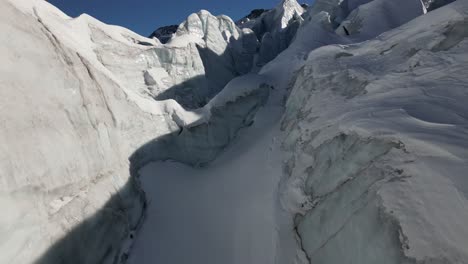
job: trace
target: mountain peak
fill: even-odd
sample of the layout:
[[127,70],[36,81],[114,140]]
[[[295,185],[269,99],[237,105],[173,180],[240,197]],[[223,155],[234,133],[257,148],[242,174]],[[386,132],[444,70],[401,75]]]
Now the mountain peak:
[[276,15],[277,18],[281,17],[280,22],[281,20],[280,28],[282,29],[286,28],[289,24],[290,21],[296,16],[301,16],[304,12],[305,11],[303,7],[295,0],[283,0],[280,4],[275,7]]

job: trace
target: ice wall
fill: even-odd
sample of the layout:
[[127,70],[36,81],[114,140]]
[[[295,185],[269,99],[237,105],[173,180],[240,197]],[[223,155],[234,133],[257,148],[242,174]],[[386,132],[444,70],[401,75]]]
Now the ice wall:
[[295,36],[296,32],[303,20],[301,17],[305,10],[296,0],[283,0],[274,8],[264,12],[259,16],[251,19],[245,19],[238,22],[238,26],[244,29],[251,29],[256,35],[260,43],[258,55],[254,62],[256,66],[260,67],[272,60],[281,52],[287,48]]
[[[409,12],[399,21],[397,6],[391,5],[382,27],[369,26],[387,1],[319,1],[306,12],[293,1],[282,1],[278,8],[261,16],[272,28],[265,30],[239,29],[227,16],[216,17],[204,11],[192,15],[180,25],[175,36],[165,45],[154,39],[147,39],[120,27],[106,25],[86,15],[72,19],[42,0],[0,1],[0,56],[5,60],[0,66],[0,124],[0,203],[6,212],[1,220],[0,263],[117,263],[125,261],[129,243],[141,221],[146,200],[131,176],[148,161],[172,158],[193,165],[202,165],[212,160],[235,136],[239,129],[250,125],[256,112],[266,101],[272,87],[264,84],[266,77],[283,83],[294,70],[304,65],[295,82],[284,120],[284,128],[289,134],[284,147],[291,155],[288,164],[289,176],[282,201],[297,217],[297,230],[304,250],[311,260],[329,263],[351,258],[357,263],[371,262],[385,254],[387,263],[444,261],[461,264],[466,258],[466,182],[463,176],[466,169],[466,13],[466,0],[457,2],[363,44],[327,46],[308,54],[313,49],[330,44],[367,40],[422,14],[418,1],[399,2]],[[267,62],[285,47],[289,47],[257,74],[237,78],[255,68],[255,62]],[[269,40],[259,42],[254,32]],[[271,44],[275,52],[268,54]]]
[[240,30],[228,16],[214,16],[207,11],[203,10],[189,16],[178,28],[176,32],[166,45],[161,45],[157,39],[147,40],[140,40],[135,36],[129,39],[139,45],[130,45],[117,39],[109,37],[107,31],[91,26],[91,38],[97,46],[95,50],[102,64],[123,82],[137,93],[153,97],[157,100],[173,99],[186,108],[194,109],[203,106],[220,91],[231,80],[240,75],[250,72],[258,44],[253,32],[246,30]]
[[[219,90],[234,77],[241,74],[249,55],[250,44],[256,47],[256,39],[242,38],[249,30],[240,31],[228,17],[216,18],[205,11],[199,12],[205,24],[197,29],[207,34],[194,36],[193,32],[180,33],[176,40],[165,46],[153,39],[147,39],[123,28],[106,25],[86,15],[70,18],[46,2],[37,0],[1,1],[0,26],[2,30],[0,54],[5,61],[0,66],[1,86],[1,120],[0,203],[6,212],[1,221],[2,234],[0,263],[124,263],[135,231],[141,223],[146,201],[135,178],[135,166],[150,158],[128,160],[136,150],[157,138],[166,138],[181,134],[174,142],[172,153],[178,148],[197,152],[196,147],[213,147],[213,151],[205,154],[207,162],[231,140],[239,128],[249,125],[255,112],[267,98],[270,87],[261,85],[261,79],[247,76],[247,83],[235,82],[222,93],[214,89],[205,90],[207,83],[213,82]],[[206,104],[204,108],[189,112],[174,100],[154,100],[160,93],[167,90],[180,91],[181,103],[192,102]],[[218,68],[207,70],[205,59],[212,63],[224,62]],[[210,142],[212,133],[218,134],[219,139]],[[196,31],[197,27],[188,23],[187,28]],[[203,159],[203,150],[196,153]],[[150,90],[158,88],[159,94]],[[235,52],[240,54],[235,61]]]
[[325,46],[310,53],[304,66],[298,75],[287,104],[283,125],[286,136],[284,147],[290,156],[286,166],[287,179],[282,194],[283,205],[297,215],[294,222],[309,263],[464,263],[468,257],[467,230],[464,225],[468,220],[466,209],[468,192],[465,174],[467,167],[467,84],[466,72],[467,64],[466,17],[467,1],[459,1],[431,12],[374,39],[360,44]]
[[[0,38],[0,54],[2,61],[0,68],[0,103],[1,107],[0,152],[0,202],[2,210],[0,248],[0,263],[31,263],[36,260],[40,263],[91,263],[118,256],[121,243],[138,224],[142,215],[143,197],[136,186],[129,182],[128,157],[134,148],[157,135],[169,132],[170,128],[162,117],[145,112],[129,100],[127,95],[117,82],[104,73],[85,50],[79,50],[65,41],[68,34],[76,34],[76,39],[88,36],[77,32],[58,31],[52,22],[69,20],[62,13],[43,1],[0,1],[0,27],[3,34]],[[43,256],[42,254],[53,246],[54,250]],[[77,228],[84,232],[69,234]],[[67,236],[68,240],[61,240]]]

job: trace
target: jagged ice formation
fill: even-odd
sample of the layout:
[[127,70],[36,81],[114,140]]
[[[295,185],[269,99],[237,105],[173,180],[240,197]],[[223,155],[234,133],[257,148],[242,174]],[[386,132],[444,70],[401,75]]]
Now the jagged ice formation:
[[[223,237],[235,243],[237,251],[215,256],[225,263],[312,263],[465,263],[468,258],[467,200],[468,138],[467,19],[468,1],[318,0],[307,8],[292,0],[281,1],[274,9],[258,11],[236,23],[226,15],[215,16],[204,10],[191,15],[179,26],[157,32],[148,39],[121,27],[106,25],[85,14],[72,19],[43,0],[6,0],[0,2],[0,54],[4,62],[0,64],[0,180],[0,203],[5,213],[1,220],[0,263],[124,263],[140,250],[132,247],[135,238],[158,239],[157,235],[147,238],[137,232],[144,223],[145,213],[154,210],[143,191],[151,191],[151,186],[142,186],[138,177],[150,162],[172,160],[192,166],[187,174],[236,176],[247,183],[232,181],[232,188],[252,201],[229,196],[229,202],[242,214],[236,222],[260,212],[268,221],[253,219],[245,232],[266,237],[248,239],[252,244],[272,241],[257,253],[241,234]],[[206,184],[219,189],[223,182]],[[209,166],[220,155],[222,162]],[[219,226],[208,217],[207,225]]]

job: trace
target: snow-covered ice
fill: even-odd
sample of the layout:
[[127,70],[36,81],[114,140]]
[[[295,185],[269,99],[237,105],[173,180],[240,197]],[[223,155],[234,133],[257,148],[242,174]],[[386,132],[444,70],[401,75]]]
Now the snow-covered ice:
[[154,163],[143,168],[140,172],[149,203],[146,223],[140,231],[131,254],[129,263],[178,263],[182,264],[215,263],[274,263],[279,248],[277,236],[279,221],[276,216],[278,209],[276,191],[281,174],[281,157],[278,153],[278,145],[276,132],[281,109],[265,108],[258,113],[253,125],[239,134],[237,139],[216,160],[207,167],[195,168],[175,162]]
[[4,213],[0,221],[0,263],[125,263],[207,263],[465,263],[468,258],[468,178],[468,113],[467,0],[434,0],[318,0],[306,10],[294,0],[284,0],[271,10],[237,23],[225,15],[215,16],[204,9],[191,15],[167,36],[167,43],[138,35],[124,28],[107,25],[85,14],[72,19],[43,0],[6,0],[0,2],[0,114],[0,205]]
[[299,74],[287,104],[283,127],[287,135],[284,146],[289,152],[287,187],[283,189],[283,203],[298,215],[295,220],[302,245],[312,263],[336,263],[348,258],[353,263],[465,263],[468,258],[468,231],[464,223],[468,222],[466,172],[468,168],[467,93],[466,21],[468,1],[458,1],[453,4],[431,12],[377,38],[360,44],[326,46],[313,51]]

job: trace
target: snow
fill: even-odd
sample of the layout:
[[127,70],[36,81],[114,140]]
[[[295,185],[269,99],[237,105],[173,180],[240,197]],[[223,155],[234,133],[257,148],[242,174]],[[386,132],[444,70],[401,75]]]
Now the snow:
[[[173,100],[157,102],[145,91],[150,76],[157,83],[165,84],[167,76],[173,76],[185,69],[196,76],[203,73],[202,63],[196,52],[190,53],[198,64],[200,72],[187,69],[187,65],[194,65],[193,61],[184,61],[188,51],[194,51],[194,44],[185,49],[170,49],[153,40],[141,37],[123,28],[106,25],[86,15],[71,19],[44,1],[19,1],[1,1],[2,16],[0,22],[2,32],[0,53],[5,62],[0,65],[1,85],[1,152],[0,167],[2,178],[0,202],[7,213],[1,221],[2,234],[0,263],[53,263],[63,259],[79,263],[93,263],[107,257],[106,262],[118,257],[130,247],[127,239],[139,225],[144,202],[141,192],[130,181],[128,157],[138,148],[154,138],[172,133],[202,118],[205,113],[186,110]],[[266,92],[256,92],[258,85],[239,90],[241,98],[250,93],[256,95],[237,109],[230,109],[233,116],[223,121],[232,123],[232,128],[216,147],[224,147],[245,119],[243,109],[256,110]],[[155,52],[161,60],[170,59],[163,69],[147,52]],[[232,101],[224,95],[212,108],[217,109]],[[159,79],[147,74],[158,75],[167,72]]]
[[[101,258],[109,249],[109,255],[114,256],[129,229],[135,229],[142,213],[141,192],[125,185],[129,179],[127,159],[134,149],[157,134],[169,133],[172,129],[170,124],[161,117],[165,113],[154,103],[149,106],[157,115],[151,115],[142,110],[125,94],[125,90],[96,59],[85,28],[79,25],[87,16],[72,20],[44,1],[0,1],[0,27],[2,32],[0,50],[2,61],[0,65],[0,127],[0,201],[5,216],[0,221],[2,237],[0,243],[0,263],[31,263],[35,261],[50,263],[69,254],[79,263]],[[107,212],[95,217],[96,223],[109,221],[111,215],[118,212],[119,217],[114,217],[112,222],[106,225],[93,226],[84,222],[103,208],[107,206]],[[77,227],[88,229],[80,234],[80,240],[87,242],[76,246],[71,239],[64,241],[60,239],[66,236],[74,236],[68,232]],[[53,245],[60,242],[63,247],[54,251]],[[50,249],[48,257],[42,255]],[[121,198],[116,200],[109,199],[117,196]],[[120,30],[112,27],[111,32]]]
[[[132,263],[148,263],[152,261],[186,263],[289,263],[340,263],[350,259],[354,263],[412,263],[429,259],[462,263],[466,256],[466,233],[462,223],[466,223],[466,181],[462,175],[466,168],[466,103],[466,82],[462,74],[466,66],[461,46],[463,18],[455,7],[442,9],[362,44],[322,46],[328,43],[348,43],[354,40],[334,35],[325,29],[332,27],[326,13],[319,13],[303,25],[291,46],[260,71],[260,76],[279,91],[273,91],[264,109],[257,113],[254,125],[242,131],[237,140],[215,161],[207,167],[191,168],[175,163],[156,163],[144,168],[142,173],[147,192],[154,204],[150,204],[148,221],[158,226],[145,226],[132,252]],[[284,133],[276,126],[272,129],[258,123],[282,115],[272,113],[272,107],[280,105],[291,76],[297,75],[282,124]],[[282,162],[284,153],[277,148],[283,136],[285,149],[290,157],[285,167],[288,177],[263,178],[276,173],[259,170],[272,167],[271,152],[262,155],[268,147],[275,149],[274,160]],[[300,240],[298,246],[292,231],[292,217],[276,214],[285,208],[295,215],[294,222]],[[275,142],[262,147],[250,141],[255,138],[270,139],[270,133],[275,135]],[[230,83],[240,87],[252,81],[237,79]],[[451,79],[464,81],[453,83],[449,92],[445,85]],[[249,218],[249,225],[238,219],[239,215]],[[318,47],[304,61],[302,55]],[[455,47],[453,57],[444,52]],[[159,236],[164,237],[156,243],[148,242]],[[388,29],[384,28],[372,32],[379,34]],[[444,216],[455,213],[456,217],[448,219]],[[257,198],[263,194],[270,198],[265,200]],[[255,132],[260,125],[265,132]],[[251,199],[246,207],[244,197]],[[252,203],[256,209],[246,210]],[[156,191],[153,186],[165,186]],[[271,238],[278,246],[270,245]],[[306,28],[316,34],[307,34]],[[182,192],[172,192],[179,187]]]
[[297,29],[302,21],[301,15],[304,13],[304,9],[299,4],[296,0],[282,0],[276,7],[263,13],[258,17],[247,22],[241,20],[238,24],[238,26],[244,29],[249,28],[255,33],[260,43],[258,55],[255,61],[255,65],[259,67],[263,66],[273,59],[281,52],[287,48],[293,39]]
[[275,133],[281,109],[270,107],[262,110],[258,113],[254,124],[247,130],[242,131],[234,142],[209,167],[195,168],[173,162],[154,163],[143,168],[140,172],[143,185],[149,200],[148,215],[146,221],[136,240],[129,263],[246,263],[273,263],[277,257],[278,229],[276,189],[281,175],[281,158]]
[[416,263],[428,261],[462,263],[468,258],[466,228],[461,226],[468,221],[466,210],[467,202],[467,124],[466,45],[464,29],[466,14],[459,11],[467,8],[467,1],[459,1],[414,20],[373,40],[349,46],[337,45],[320,48],[311,53],[297,79],[287,104],[282,128],[288,133],[284,146],[290,153],[288,178],[283,193],[283,202],[292,212],[297,213],[296,222],[302,245],[312,263],[338,263],[348,258],[358,263]]
[[259,88],[261,85],[266,83],[268,81],[260,75],[254,74],[246,74],[246,75],[234,79],[225,86],[222,91],[213,98],[207,105],[208,108],[210,108],[224,105],[230,102],[234,102],[238,98],[246,95],[250,93],[254,90]]
[[[228,16],[213,16],[205,9],[186,18],[166,45],[120,27],[106,25],[85,14],[72,19],[43,0],[0,1],[0,55],[5,62],[0,64],[0,204],[6,213],[0,221],[0,263],[55,263],[64,259],[71,263],[121,263],[130,255],[129,263],[433,263],[464,263],[467,258],[468,184],[466,177],[468,155],[467,32],[467,0],[462,0],[423,15],[424,13],[450,1],[319,0],[306,11],[294,0],[282,0],[277,7],[238,27]],[[145,223],[141,226],[146,202],[141,186],[148,200]],[[135,178],[139,170],[141,183]]]
[[[297,60],[276,60],[262,69],[260,74],[248,74],[234,79],[202,109],[205,114],[215,108],[234,103],[243,108],[237,100],[259,89],[265,83],[272,87],[267,104],[256,113],[253,125],[243,129],[226,150],[207,166],[193,168],[176,162],[159,162],[148,165],[140,170],[142,184],[150,201],[146,223],[140,231],[130,255],[129,263],[175,262],[173,263],[286,263],[292,260],[296,263],[306,263],[306,257],[297,246],[297,238],[291,230],[293,225],[291,217],[282,207],[278,198],[278,187],[282,178],[282,155],[279,138],[281,133],[278,126],[283,110],[283,105],[286,89],[293,74],[300,68],[304,62],[302,58]],[[205,155],[197,154],[190,158],[178,157],[174,160],[192,164],[192,160]],[[298,48],[289,53],[296,57],[308,47],[297,44]],[[213,146],[210,139],[206,144],[201,141],[203,149]],[[204,122],[196,122],[188,127],[197,127]],[[216,119],[204,118],[205,122],[216,122]],[[209,131],[217,131],[212,127]]]
[[336,31],[340,34],[346,35],[345,28],[346,28],[347,33],[356,38],[367,39],[373,38],[382,33],[405,23],[416,17],[425,14],[424,7],[420,1],[421,0],[399,0],[393,1],[375,0],[365,4],[361,5],[352,11],[344,21],[343,20]]

